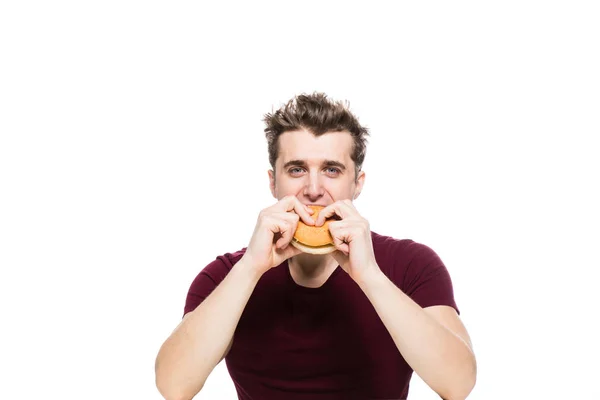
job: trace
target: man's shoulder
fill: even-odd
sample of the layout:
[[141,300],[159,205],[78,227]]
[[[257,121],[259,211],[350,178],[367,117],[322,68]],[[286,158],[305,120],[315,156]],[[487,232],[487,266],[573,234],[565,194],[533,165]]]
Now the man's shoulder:
[[371,235],[375,253],[383,251],[383,252],[390,251],[400,251],[408,249],[411,246],[417,243],[411,239],[401,239],[386,235],[384,235],[371,231]]
[[400,239],[389,236],[371,232],[373,247],[376,258],[384,263],[393,263],[397,265],[407,264],[417,259],[427,259],[437,254],[428,246],[412,239]]
[[243,256],[245,253],[247,249],[246,247],[243,248],[238,250],[234,252],[228,252],[219,257],[227,258],[228,262],[230,262],[232,266],[236,264]]
[[217,279],[222,279],[243,256],[245,254],[246,248],[245,247],[241,249],[233,252],[226,252],[218,255],[207,264],[201,269],[200,274],[206,274]]
[[384,235],[371,231],[371,235],[373,243],[377,248],[382,249],[392,248],[395,250],[403,251],[402,250],[413,252],[418,252],[424,250],[431,249],[426,245],[416,241],[412,239],[406,239],[408,238],[401,239],[390,236]]

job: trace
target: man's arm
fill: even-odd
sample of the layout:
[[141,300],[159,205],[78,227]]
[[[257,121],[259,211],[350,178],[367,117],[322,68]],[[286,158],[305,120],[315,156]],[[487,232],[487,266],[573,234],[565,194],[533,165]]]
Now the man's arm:
[[157,357],[155,366],[156,384],[162,395],[168,400],[191,400],[202,388],[208,376],[214,368],[227,354],[231,345],[234,332],[247,303],[259,280],[265,272],[301,252],[293,246],[289,245],[301,217],[306,224],[315,224],[310,215],[312,211],[294,196],[287,196],[272,206],[261,211],[253,234],[244,255],[232,268],[225,278],[195,310],[189,313],[162,346]]
[[200,391],[209,375],[216,366],[226,355],[231,345],[234,332],[244,309],[260,277],[255,268],[250,268],[243,259],[232,267],[231,271],[206,299],[193,311],[186,314],[183,320],[161,347],[155,363],[156,384],[161,394],[168,400],[190,400]]
[[436,306],[423,309],[386,277],[378,267],[372,268],[357,282],[368,298],[386,327],[403,357],[418,375],[437,393],[445,400],[464,400],[474,387],[476,379],[476,361],[468,334],[454,309],[448,306]]
[[337,250],[331,254],[340,265],[360,287],[370,301],[389,332],[402,356],[418,375],[437,393],[443,398],[449,400],[465,399],[475,385],[476,375],[476,362],[466,330],[453,309],[445,306],[429,307],[425,310],[399,289],[380,269],[375,258],[369,223],[357,212],[350,199],[335,202],[321,210],[315,222],[315,226],[322,226],[326,218],[335,214],[342,220],[329,223],[329,229]]

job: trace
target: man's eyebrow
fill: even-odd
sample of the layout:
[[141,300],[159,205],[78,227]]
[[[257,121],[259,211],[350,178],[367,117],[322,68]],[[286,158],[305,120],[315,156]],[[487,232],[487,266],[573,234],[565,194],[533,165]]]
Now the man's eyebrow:
[[332,167],[337,167],[344,171],[346,170],[346,168],[344,164],[340,162],[332,160],[328,160],[323,163],[325,166]]
[[297,166],[306,167],[306,162],[301,160],[290,160],[284,164],[283,168],[286,169],[291,166]]
[[[332,160],[327,160],[322,163],[323,166],[332,167],[337,167],[344,171],[346,170],[346,166],[342,163],[338,161]],[[307,167],[307,163],[305,161],[301,160],[291,160],[287,162],[286,162],[283,167],[285,169],[292,166]]]

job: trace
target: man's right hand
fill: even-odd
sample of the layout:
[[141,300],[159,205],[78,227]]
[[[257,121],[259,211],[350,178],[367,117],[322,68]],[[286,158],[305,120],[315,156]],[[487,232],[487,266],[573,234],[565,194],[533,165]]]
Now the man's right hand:
[[315,225],[310,215],[314,213],[305,206],[293,195],[283,199],[260,213],[255,230],[243,257],[214,289],[208,297],[191,312],[187,313],[183,320],[161,347],[155,363],[156,383],[161,394],[167,399],[192,399],[202,388],[211,372],[232,348],[234,334],[240,319],[258,281],[264,272],[280,264],[291,257],[301,252],[289,244],[296,230],[300,218],[308,224]]
[[315,225],[311,215],[313,211],[302,203],[294,196],[287,196],[282,199],[272,206],[265,209],[260,212],[256,226],[250,242],[242,259],[255,269],[260,275],[301,252],[293,246],[289,245],[295,232],[300,218],[308,225]]

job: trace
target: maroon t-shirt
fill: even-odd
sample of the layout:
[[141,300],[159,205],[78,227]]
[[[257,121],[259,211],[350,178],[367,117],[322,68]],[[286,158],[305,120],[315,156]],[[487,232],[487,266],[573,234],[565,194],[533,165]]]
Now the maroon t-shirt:
[[[412,370],[403,358],[368,298],[355,282],[339,266],[320,288],[306,288],[295,283],[289,271],[289,265],[285,262],[262,275],[244,310],[234,334],[232,347],[225,361],[241,400],[266,400],[277,399],[296,400],[407,399]],[[410,240],[400,240],[372,233],[373,244],[376,260],[382,272],[406,294],[422,307],[437,305],[449,305],[458,310],[454,300],[451,278],[440,258],[428,247]],[[191,284],[183,314],[195,309],[225,277],[232,267],[245,254],[243,250],[218,257],[203,269]]]

